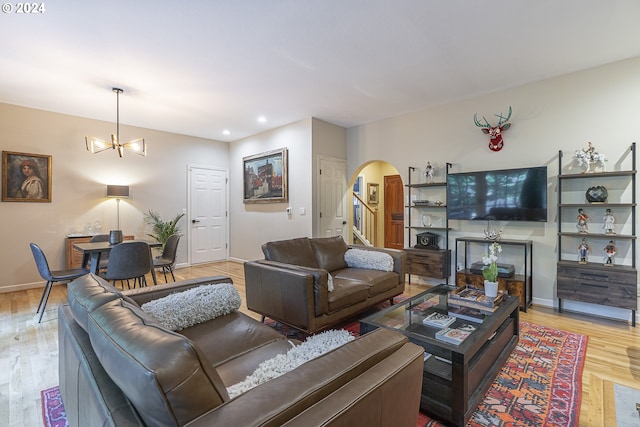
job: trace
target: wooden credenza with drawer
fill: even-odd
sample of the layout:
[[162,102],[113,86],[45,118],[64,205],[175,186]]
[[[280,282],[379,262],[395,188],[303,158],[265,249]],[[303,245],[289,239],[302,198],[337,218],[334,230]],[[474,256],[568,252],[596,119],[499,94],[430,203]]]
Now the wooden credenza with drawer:
[[[65,244],[66,264],[66,268],[69,269],[80,268],[82,265],[82,252],[74,249],[73,245],[77,243],[82,243],[89,242],[93,236],[67,236]],[[134,235],[128,235],[123,237],[125,241],[126,240],[134,240]]]
[[404,248],[407,255],[406,273],[409,274],[409,284],[411,274],[416,275],[425,276],[442,279],[448,278],[450,274],[450,268],[451,250],[411,248]]
[[637,308],[637,269],[630,266],[621,266],[609,267],[599,263],[580,264],[575,261],[558,261],[557,272],[557,294],[559,302],[559,309],[562,309],[562,299],[566,299],[632,310],[633,314],[632,319],[635,320],[635,312]]

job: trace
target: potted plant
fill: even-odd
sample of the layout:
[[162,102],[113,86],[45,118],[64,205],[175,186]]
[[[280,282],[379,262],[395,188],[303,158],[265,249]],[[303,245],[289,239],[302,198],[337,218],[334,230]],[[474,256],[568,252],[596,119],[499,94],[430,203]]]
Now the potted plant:
[[489,297],[496,297],[498,288],[497,277],[498,279],[498,271],[497,264],[498,254],[502,252],[501,245],[497,242],[493,242],[489,247],[489,253],[482,256],[483,265],[488,266],[483,268],[482,272],[484,279],[485,295]]
[[162,249],[163,251],[169,237],[174,234],[179,232],[179,228],[178,223],[185,214],[183,213],[177,214],[171,221],[164,221],[158,213],[150,209],[144,216],[146,223],[152,226],[152,233],[148,235],[162,244]]

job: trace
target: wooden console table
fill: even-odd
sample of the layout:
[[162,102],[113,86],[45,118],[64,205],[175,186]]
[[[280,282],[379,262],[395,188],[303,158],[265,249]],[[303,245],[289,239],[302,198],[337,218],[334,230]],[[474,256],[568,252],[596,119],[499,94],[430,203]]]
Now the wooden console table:
[[[498,286],[499,290],[506,290],[508,294],[520,298],[520,309],[525,312],[532,302],[532,278],[533,242],[529,240],[502,239],[497,241],[501,246],[513,246],[520,247],[523,251],[523,261],[522,265],[523,271],[521,274],[515,274],[511,277],[498,277]],[[471,272],[468,262],[468,249],[471,244],[482,244],[489,245],[495,241],[477,237],[461,237],[456,239],[456,267],[463,265],[463,269],[456,272],[456,286],[465,286],[470,283],[473,287],[484,289],[484,277],[480,274]],[[461,251],[459,248],[459,243],[464,247]]]

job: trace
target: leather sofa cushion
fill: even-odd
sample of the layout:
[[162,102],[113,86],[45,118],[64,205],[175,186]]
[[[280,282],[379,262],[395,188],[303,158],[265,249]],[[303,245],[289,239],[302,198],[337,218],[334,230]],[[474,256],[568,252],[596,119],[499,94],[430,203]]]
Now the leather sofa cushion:
[[341,309],[364,301],[368,298],[369,292],[369,285],[361,282],[347,279],[334,278],[334,291],[330,292],[328,296],[328,312],[332,313]]
[[347,266],[344,255],[348,248],[342,236],[333,236],[335,237],[321,238],[314,238],[310,240],[319,268],[325,269],[329,272],[345,268],[347,268]]
[[312,248],[309,238],[304,237],[279,241],[269,242],[262,245],[262,249],[265,259],[290,264],[314,268],[319,268],[319,266]]
[[74,317],[78,323],[85,331],[87,330],[88,314],[105,303],[121,298],[121,294],[115,287],[103,279],[93,274],[87,274],[69,283],[67,289],[68,301]]
[[251,318],[240,312],[234,312],[182,330],[180,333],[190,339],[206,356],[211,365],[216,367],[229,361],[239,356],[276,341],[287,341],[285,336],[277,332],[272,328]]
[[369,287],[369,291],[368,296],[374,296],[398,286],[398,275],[394,272],[387,272],[378,270],[374,270],[355,268],[347,268],[334,272],[334,279],[351,280],[366,283]]
[[228,400],[226,389],[214,368],[210,366],[206,358],[188,338],[165,329],[143,312],[139,307],[122,300],[116,300],[106,303],[89,314],[88,331],[91,343],[102,366],[117,386],[125,393],[147,425],[160,426],[183,425],[218,406]]

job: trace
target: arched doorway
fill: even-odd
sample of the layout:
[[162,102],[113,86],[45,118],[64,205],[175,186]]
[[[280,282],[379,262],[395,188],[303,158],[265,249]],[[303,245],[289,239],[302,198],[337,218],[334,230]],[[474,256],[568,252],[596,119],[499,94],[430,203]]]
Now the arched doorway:
[[397,169],[388,162],[376,160],[361,165],[352,176],[349,185],[352,191],[351,212],[349,216],[349,243],[380,247],[402,248],[404,244],[404,190],[401,177]]

